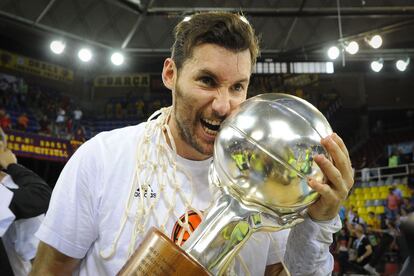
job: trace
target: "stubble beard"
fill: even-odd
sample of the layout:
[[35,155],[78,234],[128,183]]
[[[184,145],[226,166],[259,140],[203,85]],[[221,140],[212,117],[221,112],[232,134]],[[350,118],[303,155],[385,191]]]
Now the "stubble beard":
[[191,99],[186,100],[179,85],[177,84],[175,92],[176,96],[174,108],[173,112],[174,112],[175,123],[176,123],[178,130],[178,134],[183,141],[194,149],[198,152],[204,155],[208,156],[212,156],[212,150],[210,150],[200,141],[195,132],[197,125],[200,120],[200,114],[195,114],[193,119],[190,117],[193,116],[192,112],[188,112],[188,110],[191,105]]

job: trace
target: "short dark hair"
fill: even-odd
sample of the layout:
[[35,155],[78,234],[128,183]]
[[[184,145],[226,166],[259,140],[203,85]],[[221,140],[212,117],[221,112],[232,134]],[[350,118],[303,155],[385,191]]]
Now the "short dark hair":
[[192,15],[190,19],[181,21],[175,28],[175,40],[172,49],[172,57],[179,71],[186,60],[192,57],[193,48],[204,43],[209,43],[218,45],[232,51],[237,52],[243,51],[249,49],[251,58],[252,70],[260,51],[258,39],[252,27],[248,22],[243,15],[224,12],[207,12]]

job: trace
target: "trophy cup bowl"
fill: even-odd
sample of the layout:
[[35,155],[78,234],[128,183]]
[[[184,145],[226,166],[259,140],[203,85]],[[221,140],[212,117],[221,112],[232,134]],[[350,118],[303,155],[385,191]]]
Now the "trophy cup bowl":
[[253,205],[266,212],[274,212],[278,215],[292,213],[300,211],[317,199],[318,194],[307,185],[307,177],[311,176],[317,180],[322,182],[323,174],[312,158],[318,154],[323,154],[330,158],[320,143],[320,139],[332,134],[332,130],[327,120],[316,108],[306,101],[292,95],[270,93],[253,97],[242,104],[237,112],[225,120],[215,141],[213,165],[212,169],[216,175],[213,180],[228,193],[247,205]]
[[313,160],[313,155],[322,154],[330,158],[325,149],[320,143],[321,139],[331,134],[332,130],[327,120],[314,106],[304,100],[291,95],[270,93],[256,96],[247,100],[230,116],[223,122],[215,141],[213,161],[209,171],[209,180],[211,185],[215,185],[221,190],[221,194],[207,213],[202,222],[181,248],[169,241],[167,237],[158,231],[152,230],[121,271],[120,275],[182,275],[183,271],[187,275],[193,274],[204,275],[223,275],[234,258],[254,232],[263,231],[277,231],[291,227],[303,221],[303,214],[308,206],[318,199],[318,194],[308,186],[306,178],[310,176],[321,182],[324,176],[321,170]]

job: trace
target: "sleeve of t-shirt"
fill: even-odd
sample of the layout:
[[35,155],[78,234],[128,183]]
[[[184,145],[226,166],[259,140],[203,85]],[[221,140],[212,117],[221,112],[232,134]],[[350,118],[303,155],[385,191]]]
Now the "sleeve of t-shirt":
[[331,275],[333,268],[334,261],[332,256],[329,251],[329,247],[333,240],[332,235],[340,230],[342,225],[338,215],[335,218],[329,221],[318,222],[314,221],[308,217],[301,223],[293,227],[289,235],[284,258],[285,264],[291,275],[305,276],[318,275]]
[[40,240],[56,249],[62,253],[73,258],[83,258],[98,235],[97,224],[96,220],[99,200],[99,186],[102,182],[103,163],[100,141],[96,136],[80,147],[70,159],[62,171],[57,182],[52,194],[50,205],[45,218],[36,235]]

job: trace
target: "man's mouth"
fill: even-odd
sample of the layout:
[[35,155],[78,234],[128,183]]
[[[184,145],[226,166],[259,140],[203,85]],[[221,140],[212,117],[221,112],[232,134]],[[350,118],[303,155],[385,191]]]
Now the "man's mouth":
[[220,127],[220,125],[222,121],[220,120],[201,119],[200,119],[202,126],[205,132],[210,135],[216,135]]

